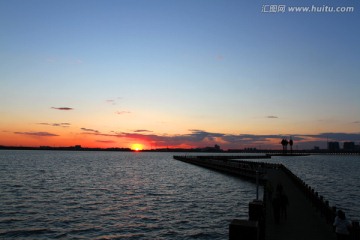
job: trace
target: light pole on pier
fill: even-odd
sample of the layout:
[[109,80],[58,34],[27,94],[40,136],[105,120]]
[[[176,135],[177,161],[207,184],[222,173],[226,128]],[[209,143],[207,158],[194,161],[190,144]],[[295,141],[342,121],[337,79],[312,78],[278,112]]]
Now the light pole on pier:
[[256,200],[259,200],[259,172],[260,171],[256,170]]

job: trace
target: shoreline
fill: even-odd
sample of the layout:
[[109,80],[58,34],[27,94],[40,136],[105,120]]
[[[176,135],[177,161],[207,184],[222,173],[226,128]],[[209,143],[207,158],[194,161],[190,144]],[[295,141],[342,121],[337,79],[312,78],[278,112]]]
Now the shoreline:
[[210,151],[200,148],[185,149],[181,148],[167,148],[153,149],[135,150],[128,148],[88,148],[79,146],[57,147],[42,146],[38,147],[12,146],[0,146],[0,150],[33,150],[40,151],[38,150],[55,151],[108,151],[131,152],[182,152],[201,153],[224,154],[240,153],[249,154],[266,154],[272,156],[276,156],[291,157],[298,156],[321,155],[360,155],[360,151],[349,151],[341,150],[337,151],[319,150],[316,151],[312,150],[298,150],[291,152],[285,153],[281,150],[254,150],[250,151],[246,150],[230,150]]

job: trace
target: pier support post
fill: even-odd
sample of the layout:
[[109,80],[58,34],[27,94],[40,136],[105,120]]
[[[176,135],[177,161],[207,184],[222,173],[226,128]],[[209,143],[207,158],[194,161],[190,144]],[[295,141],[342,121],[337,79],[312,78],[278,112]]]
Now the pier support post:
[[249,220],[252,221],[256,221],[258,222],[259,232],[259,239],[261,240],[265,238],[265,211],[264,202],[259,200],[253,200],[253,201],[249,203]]
[[255,221],[251,221],[235,219],[230,223],[229,228],[229,240],[259,240],[258,225],[259,224]]
[[261,220],[264,216],[264,205],[263,201],[259,200],[253,200],[253,201],[249,203],[249,220],[252,221],[257,221]]
[[353,221],[352,224],[353,225],[351,230],[350,233],[351,231],[351,235],[350,239],[352,240],[356,240],[360,239],[360,230],[359,221]]

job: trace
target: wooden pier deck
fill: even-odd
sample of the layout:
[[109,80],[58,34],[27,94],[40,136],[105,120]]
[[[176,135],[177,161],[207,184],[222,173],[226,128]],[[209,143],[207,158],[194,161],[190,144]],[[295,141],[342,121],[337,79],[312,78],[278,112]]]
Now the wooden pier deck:
[[[265,232],[259,233],[263,230],[258,229],[259,236],[255,238],[249,237],[233,237],[229,236],[230,239],[255,239],[278,240],[336,240],[336,235],[333,230],[332,223],[334,219],[336,209],[330,207],[328,203],[322,196],[318,196],[317,192],[292,173],[291,171],[281,164],[273,164],[240,160],[229,157],[218,158],[217,156],[174,156],[174,159],[228,173],[254,180],[260,171],[263,183],[270,182],[274,189],[273,195],[275,195],[275,189],[278,184],[282,185],[283,189],[289,200],[287,219],[281,219],[279,224],[275,223],[272,206],[272,200],[265,189],[264,200],[263,198],[265,221],[264,219]],[[355,225],[351,239],[359,239],[359,222],[353,222]],[[253,156],[252,159],[261,159],[261,156]],[[268,158],[267,154],[264,158]],[[244,158],[234,157],[238,159]]]
[[272,205],[270,199],[266,199],[266,217],[265,240],[309,240],[313,239],[320,240],[335,240],[336,236],[331,225],[326,223],[326,219],[315,208],[303,193],[289,178],[285,172],[281,169],[269,169],[267,172],[267,177],[274,187],[275,188],[278,184],[282,184],[285,193],[289,200],[289,204],[287,212],[287,219],[281,219],[280,224],[276,224],[274,220]]

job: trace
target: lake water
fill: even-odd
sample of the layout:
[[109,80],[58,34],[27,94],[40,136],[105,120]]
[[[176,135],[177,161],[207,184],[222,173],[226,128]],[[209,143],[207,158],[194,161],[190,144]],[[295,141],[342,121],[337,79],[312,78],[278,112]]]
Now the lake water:
[[247,218],[247,203],[256,197],[255,184],[230,176],[174,160],[171,153],[88,152],[26,151],[0,151],[0,238],[13,239],[46,239],[50,238],[67,239],[210,239],[226,239],[228,234],[228,225],[233,218]]
[[[47,239],[51,238],[62,239],[228,239],[228,224],[235,218],[247,219],[248,203],[256,197],[255,184],[238,178],[171,159],[174,153],[86,152],[41,151],[0,151],[0,238],[11,239]],[[359,157],[341,156],[311,156],[288,158],[275,157],[269,161],[283,163],[312,186],[331,203],[342,207],[351,218],[359,219],[360,181],[358,171],[360,167]]]

